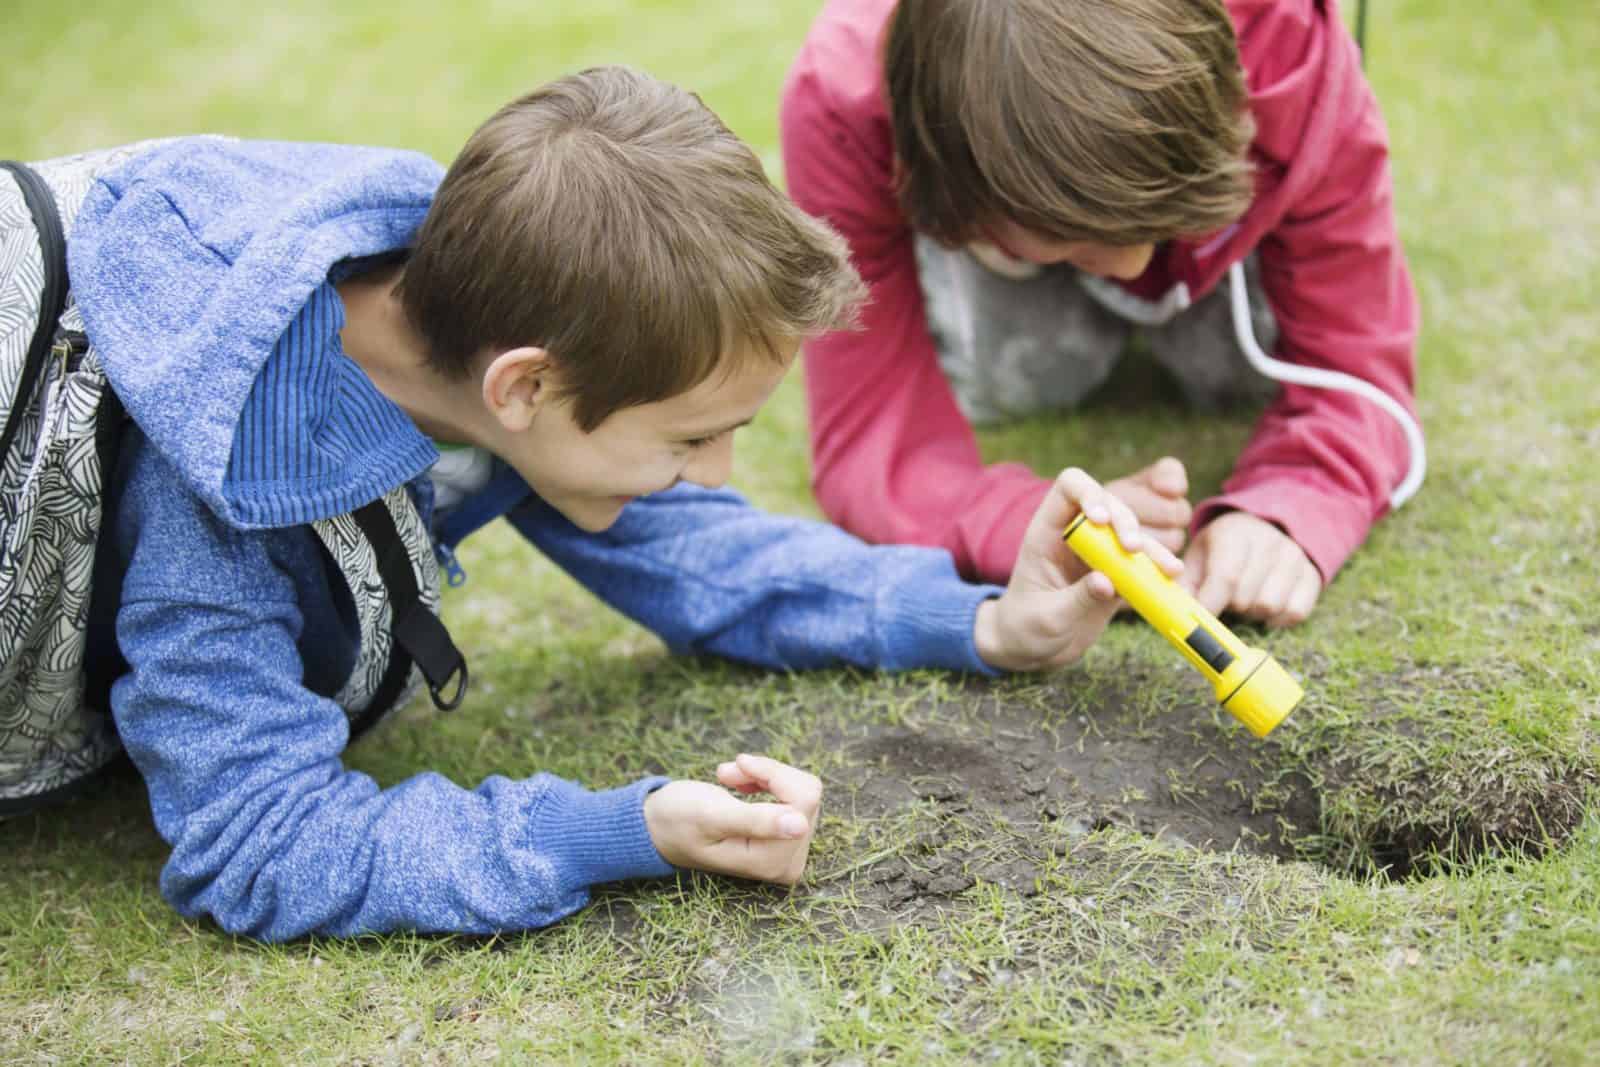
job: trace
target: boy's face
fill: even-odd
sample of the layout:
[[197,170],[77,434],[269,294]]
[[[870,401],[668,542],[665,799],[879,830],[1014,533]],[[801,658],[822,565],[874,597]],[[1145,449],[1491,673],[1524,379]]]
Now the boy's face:
[[[798,342],[785,349],[781,363],[756,354],[730,360],[729,367],[682,394],[664,400],[620,409],[586,434],[574,419],[571,401],[547,394],[535,402],[530,415],[499,454],[522,474],[539,496],[580,528],[595,533],[611,527],[629,501],[686,481],[712,488],[723,486],[731,474],[734,430],[750,422],[778,386],[793,361]],[[549,378],[541,386],[550,389]]]
[[1065,263],[1085,273],[1113,279],[1131,280],[1140,276],[1149,265],[1155,246],[1151,243],[1123,246],[1081,241],[1066,241],[1031,231],[1013,222],[1002,220],[990,224],[983,230],[989,241],[1004,254],[1012,259],[1043,266]]

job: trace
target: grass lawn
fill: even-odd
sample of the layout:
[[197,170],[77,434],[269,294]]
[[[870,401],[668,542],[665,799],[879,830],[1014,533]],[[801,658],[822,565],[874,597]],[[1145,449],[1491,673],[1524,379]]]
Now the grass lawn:
[[[1600,821],[1593,816],[1600,716],[1600,479],[1600,349],[1600,21],[1586,0],[1497,5],[1394,0],[1373,5],[1369,67],[1392,132],[1402,226],[1426,317],[1418,389],[1433,463],[1427,487],[1346,566],[1309,624],[1286,634],[1249,633],[1307,681],[1308,702],[1266,742],[1253,741],[1210,702],[1207,689],[1146,626],[1118,624],[1077,670],[1004,682],[840,671],[784,676],[667,657],[656,639],[601,606],[500,526],[462,552],[470,579],[446,607],[478,682],[467,707],[443,719],[419,705],[348,758],[387,785],[429,767],[464,782],[547,769],[601,788],[659,769],[698,776],[746,746],[813,767],[830,786],[808,880],[793,893],[702,877],[603,889],[590,909],[550,930],[485,939],[403,936],[262,946],[177,917],[155,889],[165,852],[131,773],[74,807],[0,825],[0,1062],[831,1062],[1587,1063],[1600,1057]],[[699,0],[548,5],[479,1],[361,5],[13,0],[0,50],[0,154],[28,159],[156,135],[195,131],[407,145],[443,158],[498,104],[544,79],[594,63],[625,61],[692,87],[776,165],[776,93],[816,3],[715,4]],[[1088,411],[987,433],[984,449],[1052,471],[1071,462],[1111,478],[1168,451],[1186,459],[1201,495],[1218,485],[1249,429],[1249,418],[1193,415],[1158,398],[1132,364]],[[811,515],[798,373],[744,437],[734,483],[766,507]]]

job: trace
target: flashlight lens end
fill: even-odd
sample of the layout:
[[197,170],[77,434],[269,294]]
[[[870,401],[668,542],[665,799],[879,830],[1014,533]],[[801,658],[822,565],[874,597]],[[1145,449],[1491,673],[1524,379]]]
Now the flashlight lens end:
[[1304,692],[1299,683],[1271,657],[1261,653],[1262,660],[1232,695],[1222,705],[1258,737],[1264,737],[1288,716],[1303,698]]

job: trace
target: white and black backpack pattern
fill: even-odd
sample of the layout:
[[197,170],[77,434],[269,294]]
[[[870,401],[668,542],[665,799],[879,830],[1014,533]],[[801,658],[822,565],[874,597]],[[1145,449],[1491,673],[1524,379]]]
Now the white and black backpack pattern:
[[[0,445],[0,818],[60,795],[107,764],[120,750],[108,709],[86,707],[84,667],[96,546],[101,525],[102,471],[109,466],[124,417],[69,291],[64,248],[87,192],[100,175],[156,143],[148,142],[30,165],[0,165],[0,417],[5,423]],[[426,529],[402,486],[355,512],[312,524],[346,580],[357,610],[361,636],[357,663],[337,698],[351,718],[353,735],[405,702],[424,679],[441,709],[459,704],[468,682],[465,663],[437,617],[438,573]],[[452,697],[441,693],[452,677],[456,684]]]

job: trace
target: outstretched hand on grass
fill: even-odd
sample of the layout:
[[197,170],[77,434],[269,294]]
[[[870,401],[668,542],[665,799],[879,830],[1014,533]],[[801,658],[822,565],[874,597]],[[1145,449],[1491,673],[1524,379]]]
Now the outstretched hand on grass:
[[1086,567],[1061,539],[1065,528],[1081,510],[1091,522],[1110,524],[1123,548],[1147,553],[1168,576],[1176,576],[1184,567],[1174,554],[1153,538],[1143,535],[1133,509],[1080,469],[1071,468],[1059,474],[1027,528],[1005,595],[980,605],[973,635],[980,655],[990,666],[1008,670],[1030,670],[1068,665],[1081,657],[1098,637],[1118,607],[1117,595],[1109,578]]
[[1285,531],[1269,521],[1243,511],[1232,511],[1220,516],[1201,529],[1184,554],[1186,569],[1182,582],[1208,611],[1220,616],[1226,612],[1261,621],[1274,628],[1295,625],[1305,620],[1315,607],[1323,587],[1321,573],[1301,547]]
[[[658,852],[672,865],[720,874],[792,885],[802,876],[820,808],[822,785],[816,776],[768,757],[742,754],[716,768],[719,784],[676,779],[648,795],[644,805],[645,823]],[[744,794],[770,793],[777,803],[742,801],[728,792],[728,788]]]

